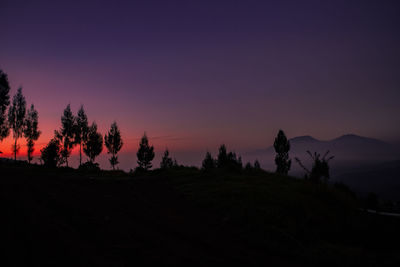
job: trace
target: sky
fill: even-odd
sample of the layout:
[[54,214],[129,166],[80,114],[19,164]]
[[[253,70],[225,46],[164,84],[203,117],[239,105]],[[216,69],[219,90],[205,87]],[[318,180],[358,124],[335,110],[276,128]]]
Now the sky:
[[[0,68],[8,74],[12,96],[21,85],[28,104],[34,103],[39,113],[39,126],[42,134],[37,143],[36,153],[51,139],[55,130],[60,128],[60,118],[65,107],[70,103],[74,113],[83,104],[90,121],[96,121],[102,134],[106,133],[113,121],[118,123],[125,143],[121,153],[121,168],[128,169],[135,166],[138,141],[145,131],[159,158],[166,147],[182,163],[199,165],[206,151],[215,152],[220,144],[225,143],[231,149],[240,152],[269,147],[280,128],[290,137],[311,135],[318,139],[327,140],[349,133],[378,138],[391,142],[400,140],[400,1],[351,1],[150,1],[33,1],[1,0]],[[8,157],[12,142],[10,137],[0,144],[1,149]],[[107,155],[103,154],[100,160],[105,168]],[[25,156],[23,146],[20,155]]]

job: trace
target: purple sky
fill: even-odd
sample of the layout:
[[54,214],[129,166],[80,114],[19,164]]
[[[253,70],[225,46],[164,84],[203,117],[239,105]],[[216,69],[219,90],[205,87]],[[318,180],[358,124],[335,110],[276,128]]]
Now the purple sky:
[[103,134],[114,120],[119,124],[126,144],[123,151],[127,159],[123,168],[134,164],[138,138],[146,131],[159,154],[167,145],[183,163],[196,151],[214,150],[223,142],[233,149],[243,151],[270,146],[279,128],[283,128],[289,137],[308,134],[321,139],[330,139],[346,133],[375,137],[390,141],[400,139],[400,1],[161,1],[32,1],[2,0],[1,11],[0,67],[9,75],[13,94],[21,84],[28,103],[34,102],[39,112],[41,129],[43,134],[38,143],[43,145],[51,138],[54,130],[60,128],[60,115],[69,102],[75,112],[82,103],[85,107],[90,121],[96,120]]

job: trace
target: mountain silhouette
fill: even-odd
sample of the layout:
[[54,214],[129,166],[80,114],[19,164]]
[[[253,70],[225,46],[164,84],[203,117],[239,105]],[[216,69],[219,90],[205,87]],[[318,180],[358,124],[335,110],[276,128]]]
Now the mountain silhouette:
[[[308,158],[306,151],[317,152],[323,154],[329,150],[330,154],[335,156],[335,158],[332,162],[333,166],[340,166],[341,168],[348,165],[349,169],[352,166],[365,164],[391,161],[400,159],[400,154],[395,146],[375,138],[365,137],[353,134],[347,134],[330,140],[320,140],[308,135],[295,137],[290,139],[291,148],[289,152],[290,159],[291,158],[297,157],[307,162]],[[268,148],[252,151],[245,154],[248,159],[258,158],[264,164],[263,167],[274,171],[274,163],[275,151],[272,145]],[[297,168],[296,164],[294,164],[292,170],[296,170]]]

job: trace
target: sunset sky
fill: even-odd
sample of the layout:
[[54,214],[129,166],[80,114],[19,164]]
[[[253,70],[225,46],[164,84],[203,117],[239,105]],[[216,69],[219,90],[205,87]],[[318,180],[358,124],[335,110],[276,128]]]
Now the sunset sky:
[[[125,143],[121,158],[122,168],[134,167],[139,138],[146,131],[159,156],[167,146],[180,162],[189,164],[200,163],[206,150],[215,151],[221,142],[238,151],[247,151],[270,146],[278,130],[283,129],[289,137],[308,135],[321,139],[329,139],[349,133],[379,138],[390,142],[400,140],[400,1],[355,1],[110,1],[33,1],[1,0],[1,17],[0,68],[9,75],[12,96],[21,85],[28,104],[34,103],[39,113],[39,126],[43,134],[39,140],[36,152],[52,138],[54,130],[59,129],[61,113],[69,102],[75,113],[83,103],[90,121],[98,122],[100,131],[104,134],[114,120],[119,124]],[[7,152],[11,147],[11,136],[0,144],[0,150]]]

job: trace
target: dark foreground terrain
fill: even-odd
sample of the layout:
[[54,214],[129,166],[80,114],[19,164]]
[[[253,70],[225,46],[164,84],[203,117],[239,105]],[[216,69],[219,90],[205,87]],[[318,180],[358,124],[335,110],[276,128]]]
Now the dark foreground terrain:
[[338,188],[311,184],[305,181],[262,172],[250,172],[239,174],[228,174],[220,172],[205,174],[195,169],[185,168],[167,172],[155,171],[149,174],[132,176],[119,172],[81,172],[70,169],[59,169],[49,170],[36,166],[1,164],[0,168],[1,248],[4,256],[0,259],[1,266],[135,266],[157,265],[172,266],[219,266],[223,265],[246,266],[308,266],[313,265],[336,266],[400,266],[400,219],[367,213],[360,211],[358,202],[348,191]]

